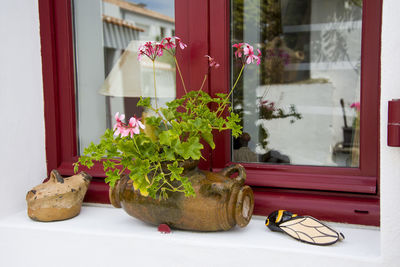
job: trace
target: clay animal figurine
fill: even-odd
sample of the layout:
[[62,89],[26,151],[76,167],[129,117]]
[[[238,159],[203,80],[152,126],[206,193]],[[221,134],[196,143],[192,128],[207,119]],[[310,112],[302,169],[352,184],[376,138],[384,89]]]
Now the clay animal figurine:
[[315,245],[330,245],[335,243],[340,240],[344,240],[344,236],[342,233],[338,232],[316,219],[310,216],[299,216],[288,211],[284,210],[278,210],[271,213],[267,218],[265,224],[270,230],[274,231],[283,232],[296,239],[303,242]]
[[28,215],[31,219],[45,222],[63,220],[71,218],[79,214],[83,200],[92,177],[88,174],[84,172],[78,174],[67,178],[62,177],[57,170],[53,170],[48,181],[35,187],[27,193],[26,198],[28,209]]

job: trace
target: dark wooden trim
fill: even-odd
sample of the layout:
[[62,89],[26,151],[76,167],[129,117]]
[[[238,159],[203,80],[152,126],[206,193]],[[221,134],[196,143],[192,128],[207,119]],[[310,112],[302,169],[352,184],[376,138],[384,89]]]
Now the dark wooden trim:
[[[73,32],[71,12],[71,1],[65,0],[40,0],[39,5],[40,28],[42,55],[44,102],[45,118],[46,143],[47,172],[50,173],[52,169],[56,169],[67,162],[71,163],[71,159],[77,155],[76,117],[75,108],[74,65],[73,36]],[[67,174],[61,172],[62,176]],[[72,163],[70,167],[72,171]]]
[[359,224],[375,226],[380,226],[380,212],[379,197],[360,194],[348,194],[303,190],[304,191],[270,188],[265,188],[253,187],[255,202],[254,214],[266,216],[274,210],[283,209],[295,212],[297,214],[313,216],[321,220],[331,221],[345,223]]
[[57,87],[59,99],[58,104],[59,123],[60,127],[61,155],[61,160],[63,161],[70,160],[70,158],[77,155],[77,134],[76,130],[75,87],[74,47],[73,38],[72,8],[70,0],[57,0],[53,2],[54,4],[54,11],[55,38],[57,61],[58,82]]
[[40,0],[39,5],[40,33],[41,39],[42,71],[43,79],[44,101],[44,112],[46,139],[45,141],[46,147],[47,172],[49,176],[51,170],[57,168],[61,161],[60,148],[60,133],[58,106],[59,95],[56,89],[58,85],[58,79],[55,36],[54,13],[53,0]]
[[74,78],[73,51],[71,12],[71,2],[66,0],[40,0],[39,4],[40,28],[42,56],[44,101],[46,142],[47,171],[48,175],[52,169],[58,168],[63,161],[69,160],[76,155],[76,131]]
[[[220,63],[220,67],[212,72],[210,78],[210,83],[211,93],[213,96],[217,93],[228,93],[230,86],[230,20],[229,0],[215,0],[210,2],[210,24],[213,25],[210,29],[210,55],[215,58]],[[214,131],[214,139],[216,146],[215,150],[212,151],[212,168],[223,168],[229,159],[230,161],[230,132],[227,131],[221,132]]]
[[[362,47],[361,72],[361,109],[360,132],[360,167],[364,174],[376,177],[377,181],[377,188],[379,188],[379,181],[380,157],[379,149],[380,131],[380,110],[381,62],[380,58],[381,54],[381,42],[382,8],[383,0],[370,1],[364,0],[363,5]],[[379,189],[376,189],[377,193],[379,194]]]
[[[208,0],[198,0],[194,1],[180,0],[175,0],[175,28],[176,36],[180,37],[184,43],[185,43],[189,46],[183,50],[177,49],[177,59],[183,75],[187,91],[198,90],[202,83],[204,76],[208,70],[208,61],[204,56],[209,54],[209,8]],[[202,154],[205,159],[200,161],[199,166],[202,169],[211,169],[211,149],[207,144],[203,142],[204,147]],[[177,92],[177,96],[181,96],[185,94],[178,72],[176,76]],[[207,82],[202,90],[209,93],[209,87]]]

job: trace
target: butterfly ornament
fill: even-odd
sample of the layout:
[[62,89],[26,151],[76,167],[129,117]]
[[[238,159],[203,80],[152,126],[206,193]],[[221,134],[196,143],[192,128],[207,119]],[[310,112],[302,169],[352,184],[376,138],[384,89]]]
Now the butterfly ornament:
[[344,239],[344,235],[341,233],[336,231],[325,224],[314,218],[310,216],[298,216],[298,215],[285,210],[278,210],[271,213],[267,218],[265,224],[270,230],[279,232],[283,232],[295,239],[303,242],[315,245],[330,245],[335,243]]

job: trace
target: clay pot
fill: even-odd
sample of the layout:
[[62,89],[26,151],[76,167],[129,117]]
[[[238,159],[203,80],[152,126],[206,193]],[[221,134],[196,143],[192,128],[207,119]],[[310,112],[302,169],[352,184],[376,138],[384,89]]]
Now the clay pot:
[[27,193],[26,198],[28,208],[27,212],[29,217],[34,220],[48,222],[69,219],[79,214],[81,209],[82,202],[92,177],[84,172],[78,174],[70,177],[64,178],[59,174],[57,170],[53,170],[48,181],[35,187]]
[[[123,175],[113,188],[110,188],[109,194],[112,205],[117,208],[123,208],[129,215],[148,223],[155,225],[166,224],[173,228],[179,229],[201,231],[213,231],[228,230],[237,225],[244,228],[249,222],[252,216],[254,204],[254,200],[253,193],[250,187],[244,185],[246,177],[245,168],[238,164],[230,166],[217,173],[197,170],[197,162],[191,161],[187,161],[184,165],[185,169],[183,175],[189,178],[196,193],[196,197],[185,197],[183,193],[175,192],[169,194],[169,198],[165,200],[157,200],[141,195],[139,191],[134,189],[132,180],[127,175]],[[230,176],[237,172],[238,174],[236,178],[230,178]]]

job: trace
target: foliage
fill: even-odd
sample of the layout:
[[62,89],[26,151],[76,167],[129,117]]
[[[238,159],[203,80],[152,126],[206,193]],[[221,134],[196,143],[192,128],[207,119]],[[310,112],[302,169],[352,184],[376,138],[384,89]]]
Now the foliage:
[[[137,105],[146,110],[141,121],[132,117],[127,124],[123,122],[125,116],[117,113],[115,117],[116,123],[113,130],[107,129],[98,144],[91,143],[84,151],[84,153],[74,165],[76,173],[81,165],[91,168],[95,161],[102,161],[105,172],[107,176],[105,180],[112,188],[123,173],[128,173],[135,189],[139,190],[142,195],[160,199],[166,199],[169,192],[181,192],[188,196],[194,196],[194,190],[188,178],[184,175],[183,162],[187,160],[198,160],[202,157],[201,152],[204,147],[202,141],[206,142],[213,150],[215,147],[213,131],[231,130],[234,137],[241,135],[240,117],[231,111],[229,97],[233,87],[229,94],[218,94],[214,97],[201,90],[207,77],[207,73],[199,90],[187,92],[183,97],[168,102],[165,107],[158,107],[155,96],[155,107],[151,106],[150,98],[141,98]],[[143,55],[149,57],[153,62],[153,71],[155,76],[154,61],[166,51],[174,57],[180,75],[180,70],[175,55],[175,49],[179,48],[183,49],[187,46],[177,37],[172,38],[168,37],[160,43],[153,43],[149,42],[139,48],[139,61]],[[254,55],[253,48],[247,44],[240,44],[236,47],[243,65],[242,71],[246,64],[256,63],[260,55]],[[219,67],[214,58],[207,56],[210,68],[215,68]],[[156,85],[154,76],[154,89],[156,97]],[[183,85],[186,90],[183,78],[182,81]]]

